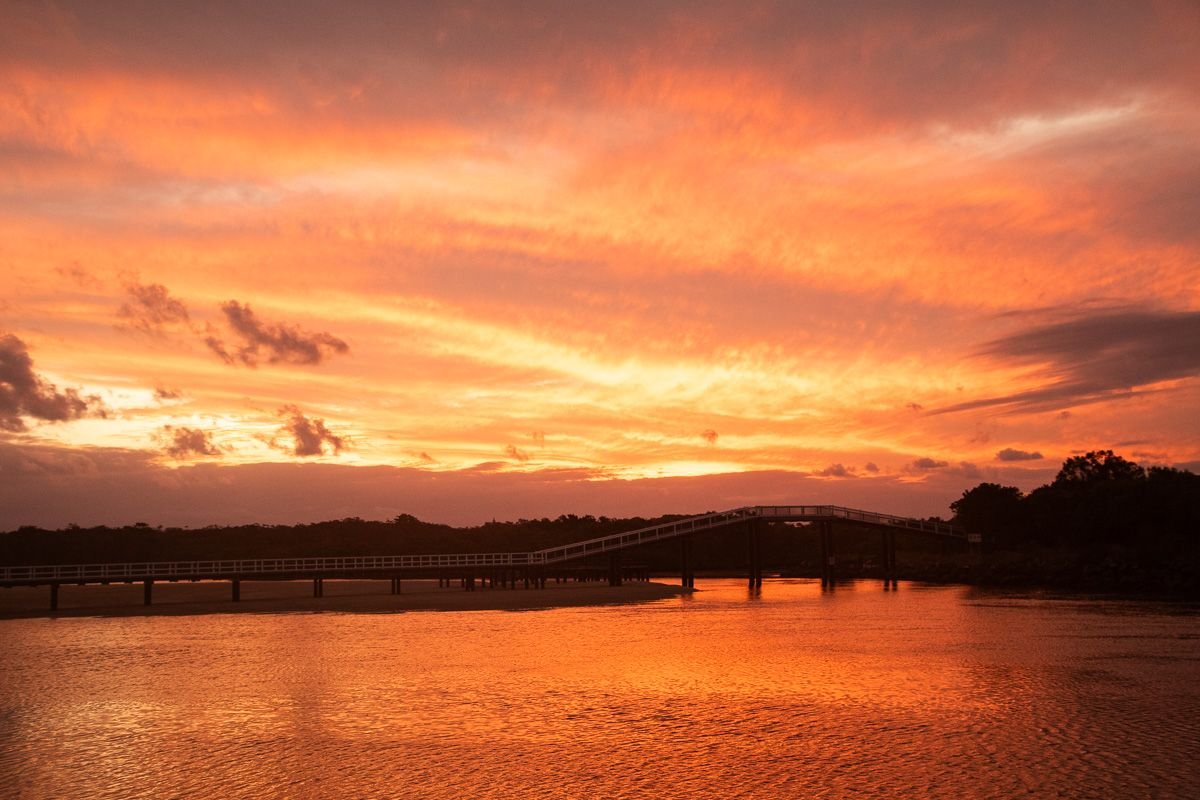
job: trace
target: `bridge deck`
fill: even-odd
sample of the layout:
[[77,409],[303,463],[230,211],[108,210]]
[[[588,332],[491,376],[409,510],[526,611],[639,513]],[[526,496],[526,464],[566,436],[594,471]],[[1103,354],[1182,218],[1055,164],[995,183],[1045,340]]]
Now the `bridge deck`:
[[844,521],[968,540],[968,535],[961,528],[942,522],[934,522],[828,505],[781,505],[744,507],[691,517],[597,538],[529,552],[225,560],[113,563],[0,567],[0,586],[35,585],[53,583],[127,582],[153,580],[203,580],[207,579],[282,580],[314,577],[386,577],[404,574],[461,572],[471,570],[540,567],[754,520],[799,522]]

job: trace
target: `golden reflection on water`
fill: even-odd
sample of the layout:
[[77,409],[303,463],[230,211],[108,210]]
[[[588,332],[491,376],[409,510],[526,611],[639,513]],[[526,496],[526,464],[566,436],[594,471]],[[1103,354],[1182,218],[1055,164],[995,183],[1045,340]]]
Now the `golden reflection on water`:
[[1151,604],[994,597],[957,587],[881,589],[878,583],[845,584],[826,592],[814,581],[771,581],[754,597],[740,580],[701,581],[697,595],[635,606],[579,607],[526,612],[276,614],[12,620],[1,622],[0,786],[18,786],[15,796],[448,797],[789,797],[899,794],[912,797],[1133,796],[1183,797],[1200,782],[1194,742],[1200,740],[1199,633],[1194,614]]

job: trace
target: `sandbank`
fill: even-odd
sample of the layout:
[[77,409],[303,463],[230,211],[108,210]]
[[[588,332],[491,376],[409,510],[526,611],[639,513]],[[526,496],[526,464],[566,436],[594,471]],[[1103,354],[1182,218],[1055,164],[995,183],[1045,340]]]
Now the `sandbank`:
[[551,608],[651,602],[676,597],[689,591],[679,586],[653,582],[629,582],[617,587],[595,582],[547,583],[545,589],[478,588],[468,592],[456,584],[451,588],[438,587],[436,580],[403,580],[401,594],[391,595],[389,580],[325,580],[323,597],[312,597],[312,581],[242,581],[240,601],[232,601],[229,581],[155,582],[152,605],[144,606],[142,584],[84,585],[61,585],[58,611],[49,611],[50,593],[48,586],[0,588],[0,620],[43,617],[110,617],[244,613],[320,613],[324,612],[389,613],[416,611],[532,610]]

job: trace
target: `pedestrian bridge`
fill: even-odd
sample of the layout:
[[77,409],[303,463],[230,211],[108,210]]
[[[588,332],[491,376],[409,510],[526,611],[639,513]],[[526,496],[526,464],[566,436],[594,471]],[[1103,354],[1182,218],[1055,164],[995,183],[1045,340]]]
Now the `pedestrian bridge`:
[[526,586],[544,586],[547,572],[556,565],[607,554],[610,562],[610,583],[621,583],[620,551],[670,539],[679,540],[682,585],[694,586],[691,558],[691,535],[706,531],[741,526],[747,529],[751,584],[762,585],[760,530],[764,522],[815,523],[821,538],[822,579],[832,580],[834,567],[833,522],[844,522],[880,528],[885,579],[895,579],[895,532],[902,531],[969,541],[979,541],[961,528],[941,521],[929,521],[829,505],[758,505],[705,514],[530,552],[427,554],[382,556],[287,558],[13,566],[0,567],[0,587],[50,585],[52,610],[57,607],[58,587],[62,584],[114,583],[144,583],[144,602],[149,605],[154,581],[231,580],[234,600],[240,599],[240,580],[314,580],[314,596],[323,596],[322,581],[327,578],[391,579],[393,593],[399,593],[401,578],[435,577],[446,584],[458,578],[467,589],[474,589],[476,579],[513,586],[522,580]]

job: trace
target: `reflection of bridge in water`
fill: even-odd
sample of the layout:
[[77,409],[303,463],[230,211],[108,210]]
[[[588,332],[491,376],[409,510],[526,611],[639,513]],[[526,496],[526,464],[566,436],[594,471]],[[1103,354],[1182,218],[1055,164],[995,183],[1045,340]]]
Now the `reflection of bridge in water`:
[[764,522],[807,523],[819,532],[821,582],[833,582],[836,564],[833,530],[834,522],[879,528],[884,584],[896,581],[896,533],[902,531],[978,543],[979,537],[951,524],[827,505],[748,506],[671,521],[624,532],[530,552],[256,559],[0,567],[0,587],[49,585],[51,610],[57,609],[60,585],[143,583],[145,605],[150,605],[155,581],[230,580],[233,601],[240,600],[240,581],[272,581],[313,580],[313,596],[323,596],[325,579],[391,579],[391,593],[400,594],[402,578],[436,578],[443,587],[458,579],[463,589],[474,590],[476,586],[544,588],[548,576],[560,579],[570,571],[569,563],[606,555],[608,583],[620,586],[628,571],[622,566],[622,554],[631,548],[672,539],[680,542],[680,571],[683,587],[694,587],[692,535],[716,529],[744,528],[746,535],[750,586],[761,587],[763,578],[761,533]]

